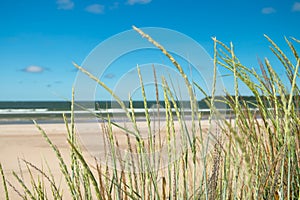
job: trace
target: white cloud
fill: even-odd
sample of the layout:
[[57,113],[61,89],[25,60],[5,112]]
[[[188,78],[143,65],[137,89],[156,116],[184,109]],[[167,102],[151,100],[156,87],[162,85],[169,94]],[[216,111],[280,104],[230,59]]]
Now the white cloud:
[[99,4],[94,4],[87,6],[85,9],[86,11],[94,14],[103,14],[104,12],[104,6]]
[[126,2],[130,5],[139,4],[147,4],[151,2],[153,0],[129,0]]
[[71,1],[73,0],[57,0],[56,2],[58,7],[56,8],[60,9],[65,10],[70,10],[74,8],[74,2]]
[[27,67],[23,69],[22,70],[22,71],[30,73],[40,73],[46,70],[45,68],[38,66],[32,65]]
[[277,10],[272,7],[266,7],[264,8],[260,11],[264,14],[272,14],[276,12],[276,11]]
[[296,12],[300,12],[300,2],[296,2],[293,4],[292,11]]

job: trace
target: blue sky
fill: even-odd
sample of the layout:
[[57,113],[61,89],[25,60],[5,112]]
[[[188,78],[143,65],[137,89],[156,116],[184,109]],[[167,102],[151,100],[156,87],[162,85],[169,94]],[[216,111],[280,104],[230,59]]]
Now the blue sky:
[[[112,36],[126,30],[131,29],[132,24],[138,27],[162,27],[172,29],[188,35],[204,47],[212,57],[213,45],[211,37],[215,36],[227,44],[232,41],[235,45],[236,53],[242,63],[250,67],[258,68],[257,56],[261,58],[267,57],[274,58],[268,48],[269,44],[262,34],[266,34],[279,44],[284,50],[288,48],[284,41],[284,36],[300,38],[300,1],[288,0],[213,0],[207,1],[195,0],[66,0],[1,0],[0,5],[0,91],[0,101],[35,100],[57,100],[70,99],[71,89],[77,73],[71,62],[81,64],[89,54],[99,43]],[[225,81],[225,86],[230,91],[231,81]],[[278,73],[283,76],[278,67]],[[240,92],[247,94],[247,90]]]

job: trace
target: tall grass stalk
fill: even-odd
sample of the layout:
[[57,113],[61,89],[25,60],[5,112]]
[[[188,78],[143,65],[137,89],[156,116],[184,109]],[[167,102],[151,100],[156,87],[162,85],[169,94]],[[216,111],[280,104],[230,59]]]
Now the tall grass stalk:
[[4,175],[3,169],[1,163],[0,164],[0,171],[3,183],[3,186],[5,194],[5,199],[8,200],[9,200],[9,198],[7,186],[6,182],[7,182],[5,178],[5,173]]

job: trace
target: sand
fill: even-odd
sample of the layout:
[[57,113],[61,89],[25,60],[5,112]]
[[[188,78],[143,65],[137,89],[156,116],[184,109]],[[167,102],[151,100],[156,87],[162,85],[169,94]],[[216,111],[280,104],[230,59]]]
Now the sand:
[[[21,159],[24,159],[34,164],[38,167],[42,167],[46,170],[46,160],[53,174],[57,179],[61,178],[59,165],[55,154],[34,124],[5,124],[7,125],[0,124],[0,161],[4,170],[7,179],[17,186],[20,185],[12,175],[12,171],[16,171],[18,175],[26,177],[28,173],[27,167]],[[47,133],[54,144],[58,146],[64,158],[69,162],[69,149],[68,149],[66,129],[64,123],[58,123],[54,124],[41,124],[41,126]],[[13,190],[12,188],[8,186],[9,192],[11,199],[22,199]],[[0,184],[0,199],[4,199],[4,194],[2,184],[2,178]]]
[[[61,174],[58,160],[54,152],[50,147],[34,124],[0,124],[0,162],[4,170],[6,177],[16,188],[20,192],[24,191],[11,172],[14,171],[21,177],[23,176],[26,182],[29,183],[30,178],[27,167],[22,160],[22,158],[47,172],[48,172],[46,163],[47,163],[58,184],[61,182],[61,188],[64,188],[64,191],[68,190],[66,187],[64,179]],[[67,133],[65,124],[61,123],[48,123],[46,124],[40,124],[54,144],[58,147],[63,157],[68,164],[70,161],[70,157],[69,146],[67,142]],[[12,187],[8,186],[9,194],[11,199],[21,199],[21,197],[16,193]],[[5,199],[3,188],[2,179],[0,179],[0,199]],[[93,158],[85,151],[86,158],[89,163],[94,163]],[[146,126],[146,122],[140,122],[139,127]],[[64,192],[64,199],[68,199],[67,192]],[[37,178],[41,174],[36,173],[34,177]],[[34,169],[33,172],[37,172]]]

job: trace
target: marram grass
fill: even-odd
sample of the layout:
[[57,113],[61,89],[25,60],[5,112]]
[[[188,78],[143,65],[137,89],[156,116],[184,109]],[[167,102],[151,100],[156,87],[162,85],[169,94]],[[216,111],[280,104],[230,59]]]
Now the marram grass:
[[[120,166],[122,170],[112,169],[103,164],[97,163],[93,165],[86,160],[80,148],[74,126],[74,113],[72,112],[70,125],[63,115],[70,149],[70,164],[64,160],[59,149],[49,138],[46,133],[39,125],[35,123],[42,135],[56,154],[63,179],[68,189],[63,190],[60,183],[55,179],[51,171],[38,168],[32,163],[22,160],[29,172],[29,181],[24,178],[22,174],[13,171],[15,181],[20,187],[12,184],[12,180],[7,179],[3,170],[4,166],[0,164],[0,169],[4,194],[0,194],[1,199],[9,199],[10,192],[14,192],[22,199],[66,199],[66,197],[74,199],[214,199],[300,199],[300,125],[299,56],[296,46],[300,43],[297,38],[285,39],[294,57],[290,58],[269,37],[265,36],[270,43],[270,49],[279,60],[289,82],[283,82],[267,58],[258,62],[261,72],[249,68],[240,63],[235,54],[233,44],[227,45],[214,38],[214,78],[212,95],[208,96],[198,84],[190,82],[182,68],[163,46],[158,43],[140,29],[132,27],[140,34],[161,50],[173,63],[185,81],[186,86],[189,92],[192,111],[192,128],[188,129],[188,123],[182,115],[180,106],[176,104],[177,96],[171,92],[172,83],[167,83],[166,79],[162,77],[166,121],[164,132],[160,132],[158,137],[152,133],[146,95],[144,91],[143,78],[139,72],[140,84],[143,92],[145,112],[149,139],[147,143],[142,140],[140,131],[137,125],[131,98],[129,110],[124,104],[105,84],[81,67],[75,64],[80,71],[88,76],[109,92],[125,111],[128,117],[134,125],[133,130],[129,130],[124,127],[120,127],[127,132],[127,147],[131,153],[139,153],[140,157],[129,169],[126,162]],[[205,135],[202,114],[197,112],[196,105],[197,100],[194,92],[198,88],[207,98],[207,103],[211,110],[209,122],[213,124],[212,119],[218,111],[214,106],[217,101],[224,102],[231,111],[231,115],[218,121],[214,131],[218,132],[215,138],[216,142],[211,152],[205,156],[201,155],[201,150],[205,149],[204,139]],[[173,146],[177,142],[186,147],[179,158],[170,163],[167,167],[155,170],[151,169],[151,163],[159,164],[160,160],[154,157],[151,162],[143,156],[145,152],[153,152],[161,147],[163,142],[167,143],[168,149],[167,158],[172,160]],[[220,68],[226,68],[234,79],[234,95],[227,93],[227,97],[221,98],[215,97],[216,72]],[[114,124],[107,115],[106,123],[101,126],[109,140],[105,148],[113,153],[114,162],[117,163],[119,158],[119,142],[113,132]],[[253,97],[251,101],[240,95],[239,87],[241,83],[247,87]],[[175,137],[176,133],[184,134],[188,133],[189,137],[185,140],[180,137]],[[155,70],[153,66],[153,73],[157,81]],[[74,110],[74,98],[71,109]],[[132,140],[129,135],[134,136]],[[158,100],[158,91],[156,95]]]

